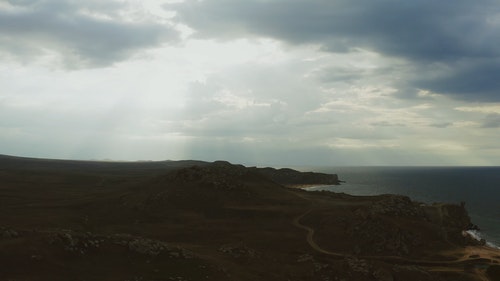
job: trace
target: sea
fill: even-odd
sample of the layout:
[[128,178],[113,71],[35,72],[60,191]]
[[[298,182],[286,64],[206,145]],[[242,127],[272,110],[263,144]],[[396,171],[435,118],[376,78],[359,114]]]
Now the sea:
[[480,230],[471,232],[475,237],[485,239],[489,246],[500,248],[500,167],[337,167],[321,168],[315,167],[313,171],[338,174],[340,180],[344,181],[341,185],[317,186],[308,189],[313,190],[324,190],[336,192],[341,192],[353,195],[364,195],[397,194],[409,196],[413,200],[426,203],[441,202],[454,203],[458,204],[463,201],[473,223],[479,226]]

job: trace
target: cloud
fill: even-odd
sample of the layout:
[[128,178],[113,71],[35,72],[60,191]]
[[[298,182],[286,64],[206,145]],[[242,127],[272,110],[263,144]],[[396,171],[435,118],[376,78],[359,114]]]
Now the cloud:
[[[499,126],[500,103],[492,103],[500,92],[495,74],[499,72],[496,6],[493,1],[466,2],[458,0],[450,4],[435,1],[355,0],[222,0],[186,1],[164,6],[168,11],[155,9],[162,4],[154,0],[99,1],[49,0],[0,0],[0,139],[1,153],[35,156],[89,159],[225,159],[235,162],[259,164],[364,165],[466,164],[497,165],[500,153],[498,148]],[[76,71],[47,70],[62,66],[70,68],[87,68]]]
[[124,2],[112,1],[74,1],[52,0],[34,0],[16,1],[12,0],[7,3],[0,4],[0,54],[8,55],[22,61],[27,62],[43,56],[55,56],[68,68],[96,67],[109,65],[128,58],[141,49],[158,46],[163,43],[176,41],[177,33],[170,25],[162,23],[152,17],[147,18],[132,14],[127,15],[127,6]]
[[[500,101],[500,84],[494,76],[498,71],[500,35],[497,31],[500,26],[499,18],[500,6],[496,0],[482,0],[474,2],[459,0],[453,2],[381,0],[275,0],[271,1],[243,0],[205,0],[168,4],[163,7],[177,12],[177,20],[196,30],[195,36],[206,38],[215,38],[225,40],[250,36],[275,38],[293,45],[312,44],[321,46],[322,50],[335,53],[344,52],[356,52],[360,49],[370,50],[388,57],[396,57],[406,60],[411,68],[405,83],[416,92],[421,89],[448,95],[461,100]],[[340,76],[333,74],[332,79],[344,78],[356,79],[347,71],[343,71]]]
[[421,79],[415,79],[414,84],[416,87],[429,89],[431,91],[449,95],[456,98],[469,101],[475,101],[496,102],[500,101],[500,81],[497,74],[500,73],[500,57],[493,59],[475,59],[471,61],[455,63],[450,63],[449,69],[443,71],[436,77],[432,77]]
[[500,114],[500,104],[492,104],[494,105],[470,106],[462,106],[454,108],[455,110],[465,112],[470,112],[489,113],[493,113]]
[[[293,99],[280,100],[279,94],[270,93],[268,97],[253,95],[252,91],[259,91],[258,87],[248,88],[239,84],[235,77],[210,77],[208,81],[204,83],[196,82],[192,83],[188,93],[186,103],[179,115],[179,125],[177,129],[183,135],[195,137],[226,138],[230,139],[235,138],[257,139],[281,137],[286,132],[290,133],[289,121],[297,113]],[[230,83],[231,78],[234,85]]]
[[500,128],[500,114],[488,114],[484,119],[482,124],[482,128]]

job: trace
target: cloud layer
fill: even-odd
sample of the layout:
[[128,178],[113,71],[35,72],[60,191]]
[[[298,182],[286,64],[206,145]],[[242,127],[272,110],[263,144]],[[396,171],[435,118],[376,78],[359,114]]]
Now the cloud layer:
[[402,58],[412,65],[413,70],[406,83],[409,88],[418,88],[449,95],[463,100],[500,101],[500,86],[495,76],[500,60],[500,51],[497,47],[500,43],[500,7],[496,1],[484,0],[473,2],[461,0],[451,2],[382,0],[373,1],[363,0],[350,1],[344,0],[279,0],[267,1],[225,0],[189,1],[164,7],[177,11],[177,19],[195,29],[198,37],[207,38],[230,39],[250,36],[275,38],[293,45],[302,44],[316,44],[330,52],[354,52],[360,49],[370,50],[388,57]]
[[167,0],[170,4],[154,0],[97,1],[55,0],[0,0],[0,153],[57,158],[98,159],[178,159],[225,160],[256,165],[499,165],[500,85],[496,76],[500,72],[499,25],[500,5],[490,0],[469,1],[323,0],[219,0],[189,1]]
[[104,66],[129,58],[138,50],[158,46],[163,43],[174,41],[177,37],[177,32],[169,25],[158,22],[153,18],[145,18],[127,14],[128,5],[123,2],[113,1],[34,0],[19,1],[11,0],[0,5],[0,52],[24,61],[37,59],[42,56],[54,56],[67,67],[74,68]]

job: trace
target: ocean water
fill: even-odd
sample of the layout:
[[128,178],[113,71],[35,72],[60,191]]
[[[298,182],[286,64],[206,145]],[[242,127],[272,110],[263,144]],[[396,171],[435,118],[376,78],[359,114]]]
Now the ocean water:
[[310,188],[314,190],[326,190],[356,195],[400,194],[408,196],[414,200],[427,203],[440,202],[458,203],[462,201],[466,202],[466,208],[474,224],[478,225],[482,230],[476,234],[485,239],[493,246],[500,247],[500,167],[333,167],[331,168],[313,168],[317,172],[338,173],[339,179],[346,182],[338,186],[321,186]]

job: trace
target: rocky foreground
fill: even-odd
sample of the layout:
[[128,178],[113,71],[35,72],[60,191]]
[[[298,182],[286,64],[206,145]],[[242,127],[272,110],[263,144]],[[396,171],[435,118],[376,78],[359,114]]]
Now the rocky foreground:
[[289,169],[249,168],[224,162],[175,161],[124,163],[43,160],[0,156],[0,280],[113,280],[128,281],[179,280],[356,280],[500,280],[500,251],[483,246],[463,232],[472,225],[463,204],[421,204],[403,196],[392,195],[358,197],[328,192],[309,192],[285,186],[313,184],[338,184],[338,176],[313,173],[302,173]]

